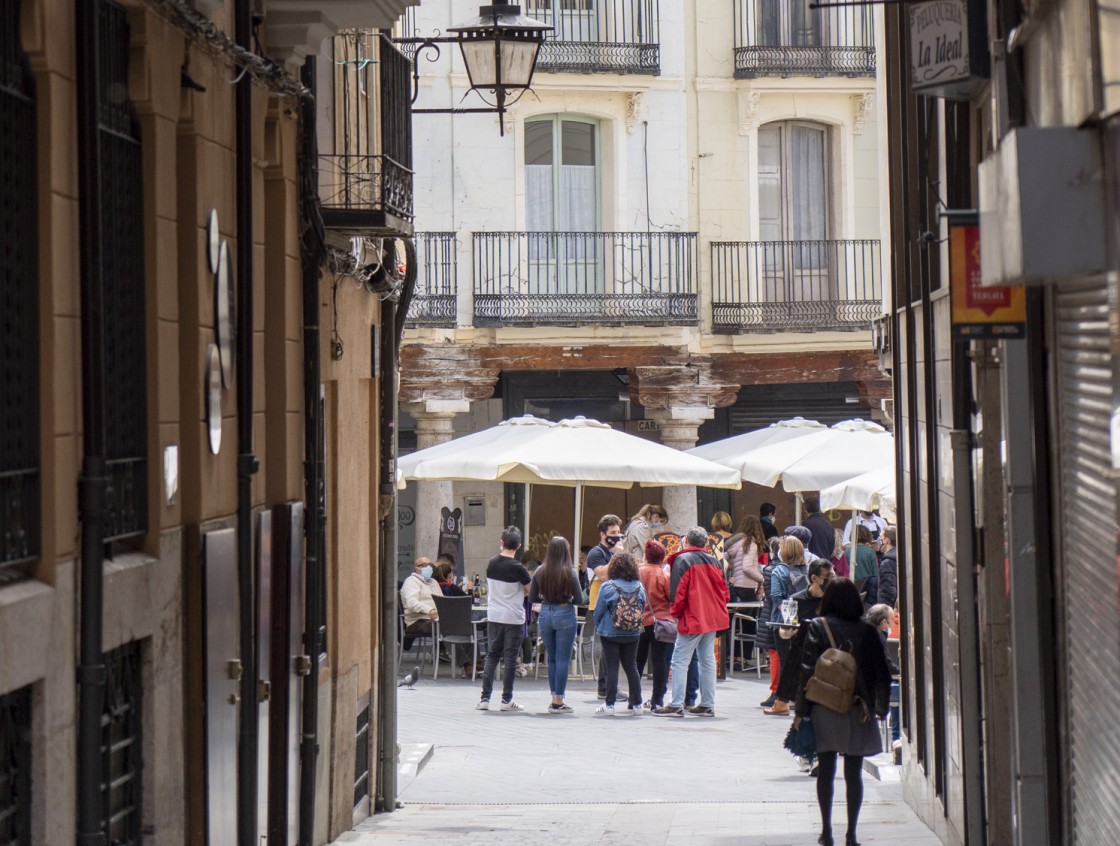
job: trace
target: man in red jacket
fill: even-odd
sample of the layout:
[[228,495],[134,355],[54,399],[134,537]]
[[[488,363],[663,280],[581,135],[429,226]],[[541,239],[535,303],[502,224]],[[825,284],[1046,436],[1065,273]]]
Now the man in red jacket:
[[685,536],[685,547],[668,558],[671,566],[670,591],[671,614],[678,620],[678,632],[672,660],[672,692],[670,704],[652,711],[656,716],[683,717],[688,667],[694,653],[698,653],[700,693],[700,703],[689,710],[692,715],[713,717],[716,676],[714,649],[715,633],[727,627],[727,607],[729,591],[722,569],[717,559],[705,550],[709,534],[701,527],[692,527]]

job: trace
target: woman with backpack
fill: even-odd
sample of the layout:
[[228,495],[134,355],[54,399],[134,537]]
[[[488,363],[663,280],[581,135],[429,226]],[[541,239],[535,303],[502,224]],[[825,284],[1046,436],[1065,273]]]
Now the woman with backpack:
[[[811,719],[816,742],[818,761],[817,794],[823,829],[817,842],[823,846],[833,846],[831,819],[837,756],[843,755],[848,823],[844,846],[858,846],[856,831],[863,795],[862,774],[864,757],[881,752],[880,734],[874,716],[882,718],[888,711],[891,678],[885,652],[877,630],[863,619],[864,606],[856,585],[850,579],[834,579],[825,591],[818,618],[813,621],[807,633],[801,660],[795,724],[806,718]],[[854,658],[854,669],[850,660],[836,654],[836,649]]]
[[[594,613],[597,633],[600,637],[606,688],[606,701],[596,709],[596,714],[605,715],[621,714],[640,715],[642,707],[641,681],[636,662],[637,645],[641,634],[647,598],[645,590],[639,579],[638,567],[633,556],[628,553],[618,553],[610,560],[607,580],[600,590]],[[628,680],[628,708],[616,712],[615,703],[620,662]]]

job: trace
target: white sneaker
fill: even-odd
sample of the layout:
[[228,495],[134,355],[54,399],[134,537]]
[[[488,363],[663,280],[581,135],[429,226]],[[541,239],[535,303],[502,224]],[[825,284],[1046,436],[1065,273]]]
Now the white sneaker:
[[615,706],[604,703],[598,706],[595,711],[595,714],[600,715],[605,715],[610,716],[615,714]]
[[637,716],[642,715],[643,711],[642,706],[628,706],[624,709],[620,709],[616,711],[616,715]]
[[476,704],[475,709],[478,710],[485,711],[489,710],[489,700],[483,699]]
[[511,700],[512,701],[500,703],[499,711],[514,712],[524,711],[524,708],[515,701]]

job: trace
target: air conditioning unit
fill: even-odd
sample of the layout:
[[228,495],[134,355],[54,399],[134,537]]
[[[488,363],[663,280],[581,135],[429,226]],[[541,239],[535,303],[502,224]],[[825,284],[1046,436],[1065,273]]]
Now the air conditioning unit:
[[997,150],[979,166],[981,279],[983,285],[1034,284],[1101,273],[1107,268],[1105,194],[1100,135],[1096,131],[1069,127],[1017,128],[1005,135]]

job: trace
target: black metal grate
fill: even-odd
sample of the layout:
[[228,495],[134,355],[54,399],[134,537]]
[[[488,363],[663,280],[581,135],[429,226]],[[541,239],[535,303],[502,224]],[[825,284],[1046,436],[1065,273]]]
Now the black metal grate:
[[0,697],[0,846],[31,846],[31,692],[29,686]]
[[880,254],[879,242],[872,240],[712,242],[713,332],[734,333],[745,331],[869,330],[872,322],[882,314]]
[[38,221],[36,113],[33,79],[19,40],[20,0],[0,0],[0,185],[4,185],[0,197],[0,393],[5,398],[0,405],[0,582],[21,575],[20,565],[34,561],[40,552],[40,477],[39,406],[40,372],[39,348]]
[[356,721],[355,756],[355,769],[353,807],[356,807],[369,796],[370,784],[370,709],[368,705],[358,713]]
[[537,64],[538,71],[560,73],[609,73],[658,75],[660,69],[659,0],[528,0],[524,7],[527,15],[554,26],[553,34],[542,44]]
[[101,750],[102,758],[102,826],[109,842],[115,846],[140,846],[142,837],[142,685],[141,646],[139,641],[133,641],[105,654],[107,676],[106,693],[101,722],[102,730]]
[[409,306],[406,325],[419,326],[454,327],[457,319],[457,241],[455,232],[429,232],[415,234],[416,258],[418,271],[415,291]]
[[110,478],[109,508],[105,536],[108,541],[143,533],[147,528],[147,434],[144,241],[142,161],[139,132],[128,95],[129,30],[124,9],[109,0],[100,0],[99,25],[101,73],[99,120],[102,246],[102,300],[104,320],[103,377],[106,448]]
[[474,317],[476,326],[555,325],[662,325],[695,323],[698,314],[695,281],[697,233],[541,232],[475,232],[474,237]]
[[872,9],[855,6],[811,9],[809,0],[735,0],[735,78],[807,76],[874,77],[876,60]]

